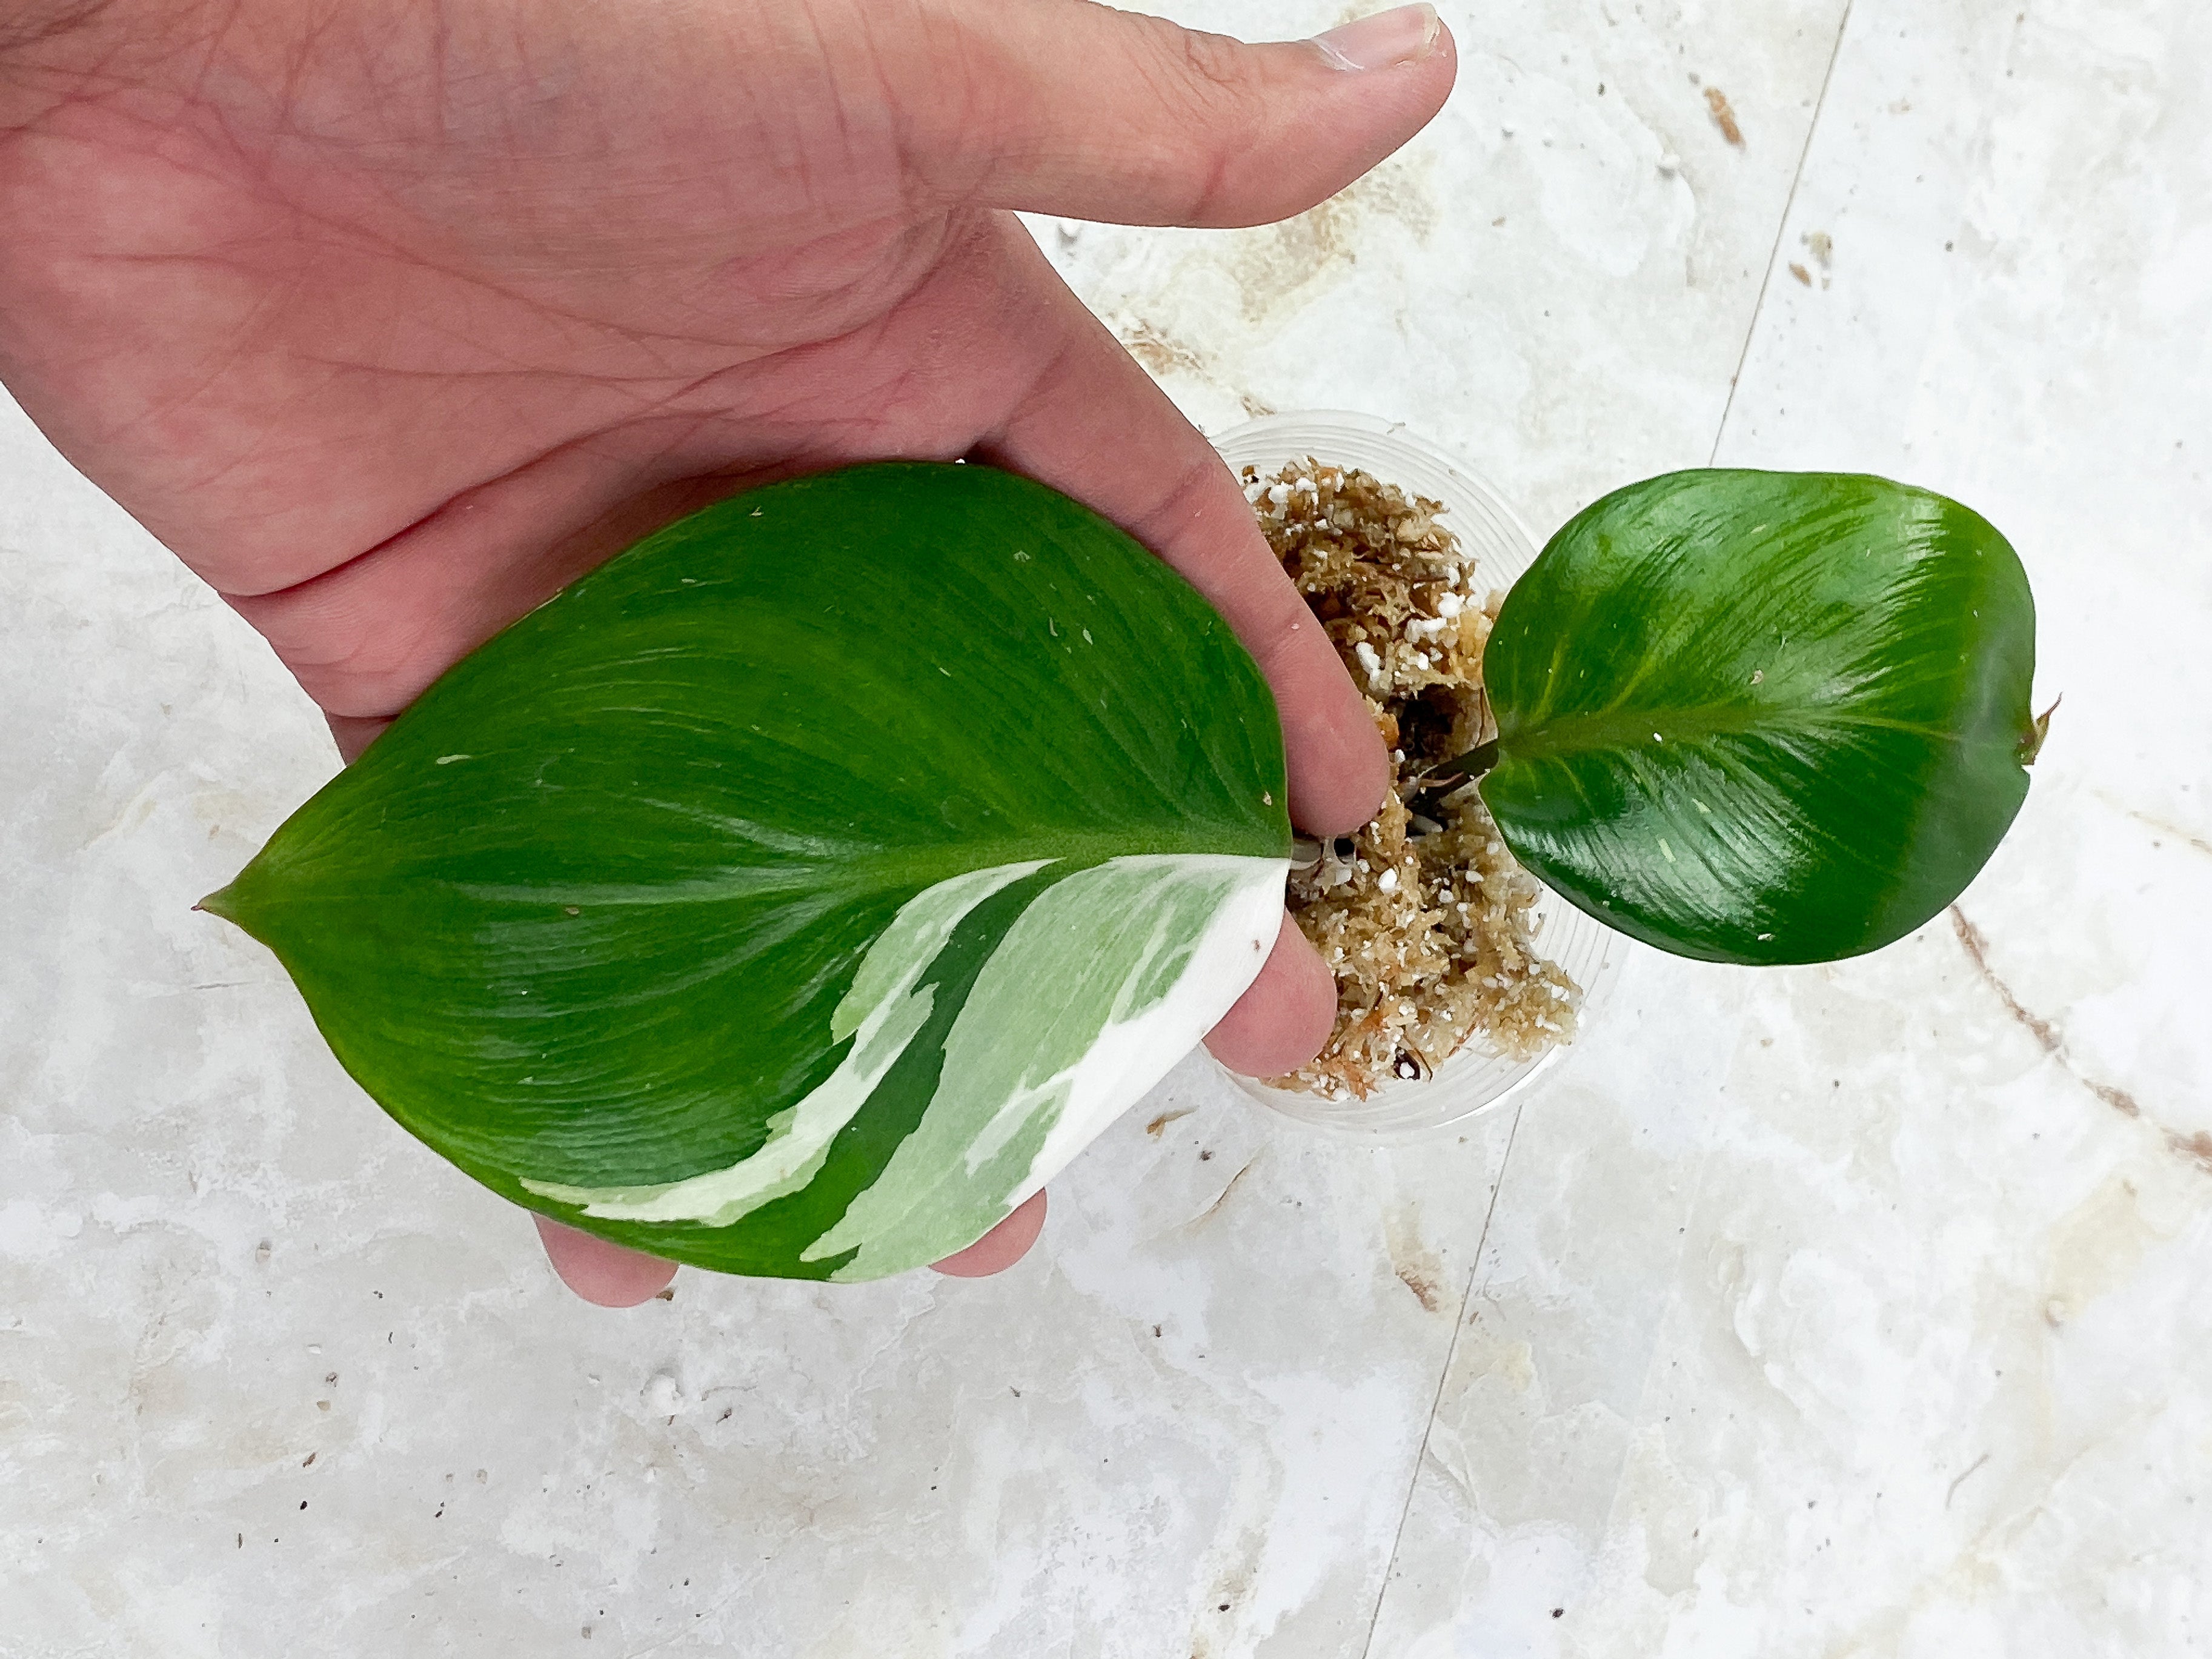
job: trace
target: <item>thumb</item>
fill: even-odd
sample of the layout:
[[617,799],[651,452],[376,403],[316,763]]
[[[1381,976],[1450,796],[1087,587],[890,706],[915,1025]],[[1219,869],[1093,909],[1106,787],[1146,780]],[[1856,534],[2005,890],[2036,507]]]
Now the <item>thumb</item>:
[[[1443,104],[1456,71],[1453,40],[1431,4],[1406,5],[1344,25],[1310,40],[1254,46],[1080,0],[1020,0],[998,7],[961,8],[927,54],[929,81],[903,100],[915,156],[931,179],[956,197],[994,206],[1108,222],[1219,228],[1267,222],[1304,210],[1350,183],[1418,132]],[[962,96],[946,96],[948,67]]]

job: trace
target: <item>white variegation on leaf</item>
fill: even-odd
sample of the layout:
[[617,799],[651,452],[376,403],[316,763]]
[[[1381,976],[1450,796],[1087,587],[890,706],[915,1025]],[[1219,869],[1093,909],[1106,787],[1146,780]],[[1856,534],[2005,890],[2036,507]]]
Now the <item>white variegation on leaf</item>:
[[1170,855],[1124,858],[1078,872],[1042,891],[1009,931],[977,980],[946,1041],[943,1073],[920,1125],[836,1226],[802,1253],[808,1261],[855,1252],[836,1278],[867,1279],[933,1260],[943,1237],[983,1232],[1041,1188],[1199,1041],[1254,981],[1280,925],[1286,860]]
[[769,1121],[769,1138],[757,1151],[734,1164],[658,1186],[590,1188],[521,1176],[521,1184],[532,1194],[580,1206],[593,1217],[635,1221],[689,1220],[724,1227],[764,1204],[804,1187],[820,1169],[835,1136],[853,1118],[926,1022],[934,1002],[933,988],[915,984],[949,939],[957,924],[990,895],[1042,867],[1040,860],[975,872],[936,884],[907,903],[872,946],[830,1021],[831,1036],[853,1044],[830,1079]]
[[[1224,1014],[1255,977],[1279,928],[1285,863],[1237,857],[1159,855],[1120,859],[1076,871],[1042,890],[1002,938],[951,1024],[936,1087],[919,1126],[835,1225],[801,1252],[806,1261],[851,1254],[835,1278],[876,1278],[935,1259],[944,1237],[984,1232],[1050,1180],[1132,1101],[1150,1089]],[[1041,867],[1031,862],[949,879],[910,901],[872,948],[832,1026],[857,1040],[833,1076],[775,1121],[763,1148],[733,1164],[660,1186],[595,1188],[522,1179],[525,1188],[609,1220],[692,1220],[718,1227],[802,1187],[822,1165],[832,1138],[854,1116],[927,1019],[933,995],[915,982],[963,917],[992,893]]]
[[277,951],[343,1065],[397,1121],[496,1192],[619,1243],[724,1271],[856,1280],[901,1271],[962,1249],[1054,1176],[1197,1042],[1254,980],[1279,930],[1289,839],[1280,734],[1264,681],[1224,624],[1180,579],[1110,525],[1043,487],[983,467],[888,464],[786,483],[706,510],[640,544],[471,653],[283,827],[230,887],[204,902]]

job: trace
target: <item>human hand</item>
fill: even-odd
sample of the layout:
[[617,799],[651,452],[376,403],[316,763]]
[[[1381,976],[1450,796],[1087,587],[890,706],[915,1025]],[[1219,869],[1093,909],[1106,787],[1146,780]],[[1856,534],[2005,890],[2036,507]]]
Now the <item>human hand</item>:
[[[0,376],[54,443],[260,630],[326,716],[349,762],[452,662],[568,582],[665,522],[750,484],[865,459],[971,457],[1038,477],[1117,521],[1190,579],[1253,650],[1283,713],[1293,817],[1322,835],[1364,823],[1386,791],[1387,765],[1363,703],[1267,547],[1227,467],[1052,271],[1010,210],[1126,222],[1218,227],[1265,222],[1312,206],[1403,143],[1440,107],[1455,73],[1451,39],[1425,5],[1382,15],[1310,42],[1250,46],[1073,0],[32,0],[0,39]],[[1261,978],[1207,1039],[1224,1063],[1258,1074],[1288,1070],[1317,1052],[1334,1012],[1329,972],[1288,919]],[[620,1305],[652,1296],[673,1267],[540,1218],[556,1270],[588,1299]],[[947,1268],[992,1272],[1022,1254],[1042,1220],[1042,1194]]]

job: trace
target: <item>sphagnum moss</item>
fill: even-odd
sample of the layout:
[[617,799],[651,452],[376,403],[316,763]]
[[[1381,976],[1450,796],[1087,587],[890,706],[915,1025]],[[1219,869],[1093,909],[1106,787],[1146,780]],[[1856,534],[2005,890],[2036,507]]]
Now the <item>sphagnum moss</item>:
[[1306,459],[1263,479],[1249,465],[1243,477],[1260,526],[1362,691],[1394,760],[1394,791],[1379,815],[1355,835],[1329,843],[1318,866],[1291,875],[1288,902],[1295,921],[1332,968],[1339,999],[1329,1043],[1312,1064],[1274,1084],[1328,1096],[1364,1097],[1389,1080],[1425,1079],[1471,1040],[1522,1060],[1572,1036],[1580,990],[1536,949],[1531,933],[1540,888],[1515,861],[1473,786],[1437,799],[1418,787],[1424,770],[1492,737],[1481,678],[1481,656],[1504,594],[1476,588],[1474,566],[1438,516],[1443,507],[1358,471]]

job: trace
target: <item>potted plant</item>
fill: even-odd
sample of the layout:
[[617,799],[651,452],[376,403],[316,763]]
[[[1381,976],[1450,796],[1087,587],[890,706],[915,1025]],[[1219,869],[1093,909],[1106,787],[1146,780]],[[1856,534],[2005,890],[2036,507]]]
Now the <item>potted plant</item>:
[[[1339,975],[1340,1017],[1323,1054],[1293,1078],[1240,1084],[1265,1104],[1313,1122],[1369,1134],[1431,1130],[1497,1103],[1549,1067],[1621,951],[1614,927],[1668,950],[1739,963],[1824,960],[1871,947],[1926,919],[1924,911],[1866,940],[1809,939],[1713,937],[1694,915],[1623,916],[1636,882],[1705,868],[1713,842],[1698,833],[1717,798],[1732,802],[1731,830],[1759,841],[1740,779],[1697,783],[1721,751],[1776,763],[1781,745],[1821,743],[1838,714],[1861,722],[1883,718],[1877,700],[1792,688],[1787,676],[1808,661],[1911,658],[1923,673],[1937,672],[1936,643],[1887,644],[1883,626],[1945,614],[1935,595],[1901,611],[1882,596],[1887,585],[1930,568],[1910,557],[1919,514],[1965,514],[1929,548],[1996,546],[1995,562],[1936,565],[1991,587],[1952,596],[1958,658],[2008,675],[2023,721],[2033,657],[2033,608],[2016,562],[1987,526],[1942,499],[1873,480],[1697,471],[1620,491],[1555,537],[1541,572],[1588,610],[1570,620],[1537,614],[1536,548],[1511,511],[1450,457],[1393,423],[1335,410],[1267,416],[1221,439],[1267,537],[1364,695],[1396,763],[1393,799],[1358,835],[1309,846],[1290,880],[1292,915]],[[1620,832],[1638,809],[1674,805],[1699,821],[1674,834],[1646,819],[1626,866],[1549,854],[1528,823],[1528,801],[1505,799],[1494,818],[1481,776],[1505,746],[1484,669],[1510,588],[1514,645],[1533,634],[1583,652],[1575,682],[1626,724],[1626,746],[1583,727],[1571,744],[1583,776],[1549,778],[1536,793]],[[1907,877],[1941,848],[1921,835],[1886,848],[1879,787],[1867,800],[1865,854]],[[2001,816],[1974,834],[1992,845],[2026,787],[2008,750],[1987,790],[1969,783],[1962,798]],[[1593,549],[1609,544],[1665,573],[1652,592],[1613,588]],[[1584,808],[1577,792],[1607,766],[1629,767],[1642,781],[1611,805]],[[1820,568],[1856,546],[1885,550],[1855,592]],[[1637,708],[1597,684],[1591,662],[1635,665]],[[1772,874],[1739,866],[1716,879],[1737,901]],[[1849,759],[1821,754],[1821,776],[1849,787]],[[1657,622],[1663,630],[1623,645],[1618,630]],[[1849,822],[1838,806],[1809,805],[1811,821]],[[1529,695],[1525,684],[1504,690],[1507,717]],[[1845,522],[1855,501],[1893,516]],[[1714,641],[1759,659],[1730,666]],[[1973,870],[1937,872],[1954,894]],[[1770,861],[1794,857],[1776,843],[1752,849]],[[1725,610],[1713,592],[1746,584]],[[1828,513],[1796,530],[1810,502]],[[1679,732],[1693,717],[1711,731]]]
[[[984,467],[892,462],[777,483],[712,507],[641,542],[465,658],[282,828],[233,884],[203,902],[276,952],[342,1063],[397,1121],[495,1192],[622,1243],[724,1272],[855,1280],[899,1272],[963,1249],[1037,1189],[1195,1043],[1252,981],[1275,933],[1293,850],[1275,708],[1250,658],[1188,585],[1118,530],[1045,487]],[[2020,805],[2040,728],[2027,716],[2033,607],[2011,549],[1965,507],[1881,480],[1703,472],[1636,484],[1577,516],[1511,591],[1485,653],[1496,740],[1478,787],[1513,853],[1552,889],[1622,930],[1680,953],[1745,962],[1810,961],[1875,948],[1934,914],[1978,870]]]

